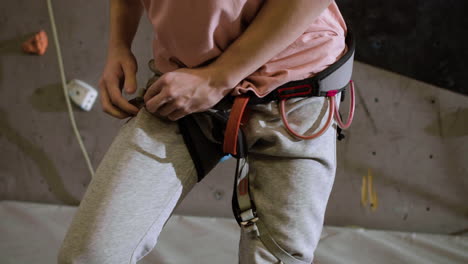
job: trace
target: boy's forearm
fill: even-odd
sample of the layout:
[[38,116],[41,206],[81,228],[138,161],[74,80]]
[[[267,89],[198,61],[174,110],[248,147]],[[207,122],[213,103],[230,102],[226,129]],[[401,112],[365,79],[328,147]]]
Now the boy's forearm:
[[140,0],[110,0],[110,25],[109,48],[120,47],[131,48],[131,45],[139,24],[140,19],[143,11],[143,7]]
[[332,0],[267,0],[257,15],[243,34],[234,42],[229,47],[217,60],[210,65],[218,72],[222,82],[228,86],[233,87],[249,75],[254,72],[296,40],[307,28],[332,2]]

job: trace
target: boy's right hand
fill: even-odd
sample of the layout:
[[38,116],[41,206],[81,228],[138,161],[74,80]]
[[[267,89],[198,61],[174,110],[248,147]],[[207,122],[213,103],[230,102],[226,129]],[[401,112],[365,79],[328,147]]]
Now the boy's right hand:
[[107,62],[99,82],[100,95],[100,99],[103,111],[112,116],[121,119],[128,117],[132,115],[136,115],[139,110],[138,108],[128,102],[122,95],[122,89],[124,89],[127,94],[133,94],[137,89],[136,78],[137,66],[137,62],[133,54],[130,49],[123,47],[121,48],[110,48],[108,55]]

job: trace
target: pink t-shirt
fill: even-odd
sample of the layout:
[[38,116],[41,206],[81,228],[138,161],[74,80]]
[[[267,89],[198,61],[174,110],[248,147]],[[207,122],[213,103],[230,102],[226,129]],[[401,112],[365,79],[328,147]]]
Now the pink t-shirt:
[[[264,0],[228,0],[142,0],[154,30],[153,49],[156,68],[163,73],[175,70],[182,67],[197,67],[210,62],[221,54],[247,27],[260,9]],[[346,51],[345,39],[346,31],[346,24],[335,2],[333,2],[307,29],[296,41],[238,84],[233,91],[234,96],[252,89],[260,97],[264,96],[277,87],[289,81],[302,79],[310,77],[323,70],[342,56]]]

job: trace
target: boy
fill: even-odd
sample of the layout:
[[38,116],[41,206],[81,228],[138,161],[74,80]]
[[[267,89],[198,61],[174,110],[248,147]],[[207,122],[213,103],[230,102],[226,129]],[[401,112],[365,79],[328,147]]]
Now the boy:
[[[59,255],[59,263],[77,263],[98,264],[135,263],[152,250],[163,227],[173,210],[198,181],[195,167],[175,121],[189,115],[203,112],[215,106],[227,96],[237,96],[250,91],[261,98],[284,83],[313,76],[339,59],[345,52],[346,26],[334,0],[234,0],[230,1],[210,0],[111,0],[111,13],[110,36],[107,62],[100,82],[101,102],[105,112],[116,118],[132,117],[121,129],[102,161],[86,192],[62,245]],[[299,263],[311,263],[322,230],[324,213],[336,171],[336,130],[332,127],[315,140],[299,140],[289,135],[282,125],[276,102],[251,106],[245,132],[249,155],[250,170],[249,175],[250,189],[258,214],[278,244]],[[156,75],[149,81],[144,97],[145,107],[140,109],[125,100],[120,91],[132,94],[136,91],[136,61],[130,49],[140,18],[145,9],[154,31],[154,59],[149,63]],[[325,122],[327,107],[325,97],[292,98],[286,101],[286,113],[291,126],[301,133],[312,131]],[[239,248],[239,263],[283,263],[258,238],[242,230]]]

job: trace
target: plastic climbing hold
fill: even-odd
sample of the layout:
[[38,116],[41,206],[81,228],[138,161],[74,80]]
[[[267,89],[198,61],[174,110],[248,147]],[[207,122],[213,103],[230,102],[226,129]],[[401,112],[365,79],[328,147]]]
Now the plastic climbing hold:
[[42,55],[46,52],[48,45],[48,38],[46,33],[43,29],[22,44],[22,48],[24,52],[40,55]]

